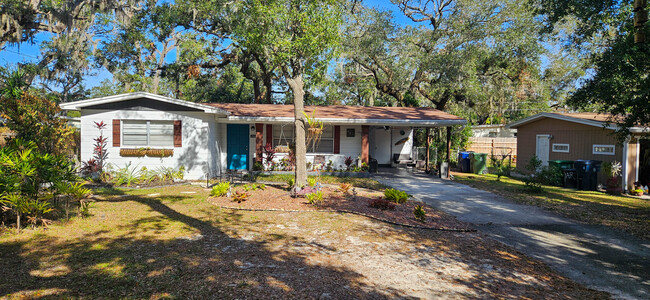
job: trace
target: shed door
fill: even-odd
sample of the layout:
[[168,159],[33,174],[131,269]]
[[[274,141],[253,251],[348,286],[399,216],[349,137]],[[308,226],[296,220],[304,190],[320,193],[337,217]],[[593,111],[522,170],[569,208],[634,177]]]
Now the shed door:
[[537,135],[536,140],[536,156],[542,161],[542,165],[544,166],[548,165],[549,155],[550,144],[549,139],[549,135]]
[[247,124],[227,124],[227,161],[228,169],[233,170],[241,170],[248,169],[249,140],[249,129]]

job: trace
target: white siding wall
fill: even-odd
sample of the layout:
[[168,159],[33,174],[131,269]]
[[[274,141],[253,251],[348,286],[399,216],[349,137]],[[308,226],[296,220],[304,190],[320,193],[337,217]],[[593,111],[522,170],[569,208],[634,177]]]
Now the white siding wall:
[[[178,112],[119,110],[82,110],[81,123],[81,161],[87,161],[92,158],[93,139],[101,133],[94,125],[94,121],[107,123],[107,127],[103,131],[104,136],[108,137],[108,162],[119,169],[131,162],[131,167],[139,169],[143,167],[154,169],[161,166],[177,168],[184,165],[186,172],[185,179],[204,179],[207,173],[216,174],[218,164],[210,162],[216,160],[213,150],[217,150],[220,146],[217,138],[212,133],[211,128],[218,129],[213,116],[202,112]],[[122,157],[119,153],[120,147],[113,147],[112,132],[112,119],[129,120],[182,120],[182,147],[173,147],[174,151],[173,156],[164,158],[146,157]],[[136,148],[124,146],[121,148]]]
[[227,124],[223,123],[217,123],[217,127],[218,133],[217,138],[219,147],[217,152],[220,159],[221,165],[221,172],[227,171]]
[[[398,154],[411,155],[413,146],[413,129],[409,127],[392,127],[392,149],[393,154]],[[405,137],[409,138],[407,142],[399,145],[394,144]],[[404,130],[405,134],[401,136],[400,131]],[[391,155],[391,161],[393,156]]]
[[[362,132],[361,130],[361,126],[342,126],[340,131],[341,135],[340,140],[340,154],[346,157],[351,156],[354,160],[361,155],[362,146],[361,139]],[[355,137],[347,137],[347,130],[351,128],[355,130]]]

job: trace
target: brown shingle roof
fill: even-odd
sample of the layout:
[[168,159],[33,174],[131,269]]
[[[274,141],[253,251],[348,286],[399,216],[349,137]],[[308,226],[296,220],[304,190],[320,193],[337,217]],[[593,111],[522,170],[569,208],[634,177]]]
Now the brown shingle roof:
[[[430,108],[396,107],[375,107],[334,105],[329,106],[305,106],[305,112],[310,115],[314,109],[316,109],[315,116],[320,119],[375,119],[398,120],[464,120],[456,116],[436,109]],[[265,104],[248,104],[226,103],[209,103],[208,105],[231,112],[232,116],[243,117],[294,117],[294,105]]]
[[607,122],[610,117],[611,119],[612,115],[610,114],[592,113],[588,112],[585,112],[581,113],[554,113],[554,114],[581,119],[600,122]]

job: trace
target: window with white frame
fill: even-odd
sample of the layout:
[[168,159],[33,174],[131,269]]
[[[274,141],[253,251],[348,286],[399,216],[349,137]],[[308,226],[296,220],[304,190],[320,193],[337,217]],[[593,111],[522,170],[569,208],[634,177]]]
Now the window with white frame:
[[554,144],[556,143],[552,144],[552,151],[554,152],[569,153],[569,152],[570,147],[569,144]]
[[173,137],[174,131],[173,121],[156,121],[134,120],[122,120],[122,144],[125,146],[137,146],[141,147],[145,146],[154,147],[173,147],[174,143]]
[[613,145],[604,145],[594,144],[592,149],[593,149],[592,153],[594,154],[611,155],[615,155],[615,146]]
[[317,145],[315,149],[308,144],[308,152],[321,153],[334,153],[334,143],[333,126],[324,126],[320,141]]
[[294,130],[292,125],[273,125],[273,147],[284,146],[288,146],[294,142]]
[[[320,141],[314,149],[313,145],[307,145],[307,153],[333,153],[334,149],[334,143],[333,126],[324,126]],[[294,129],[293,125],[273,125],[273,147],[282,146],[287,146],[295,142],[294,133]]]

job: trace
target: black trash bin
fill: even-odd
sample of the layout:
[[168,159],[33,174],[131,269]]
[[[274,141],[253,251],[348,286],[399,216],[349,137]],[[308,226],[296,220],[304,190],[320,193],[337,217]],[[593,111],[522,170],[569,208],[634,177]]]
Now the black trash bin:
[[471,166],[470,153],[473,153],[469,151],[465,151],[463,152],[459,152],[458,158],[458,162],[460,169],[461,172],[466,173],[470,173],[471,171]]
[[601,165],[603,161],[593,160],[576,160],[574,163],[574,167],[576,170],[576,185],[578,189],[583,190],[597,190],[597,175],[600,170]]
[[369,172],[372,173],[377,173],[378,171],[378,161],[376,159],[372,158],[369,161]]
[[569,188],[576,188],[576,169],[570,168],[572,169],[562,169],[563,173],[563,179],[564,187]]
[[[575,169],[573,169],[574,165],[574,161],[568,160],[549,160],[549,166],[553,168],[563,176],[563,180],[561,183],[557,183],[561,186],[575,188]],[[566,170],[572,170],[568,174]],[[574,180],[571,182],[567,182],[567,180]]]

